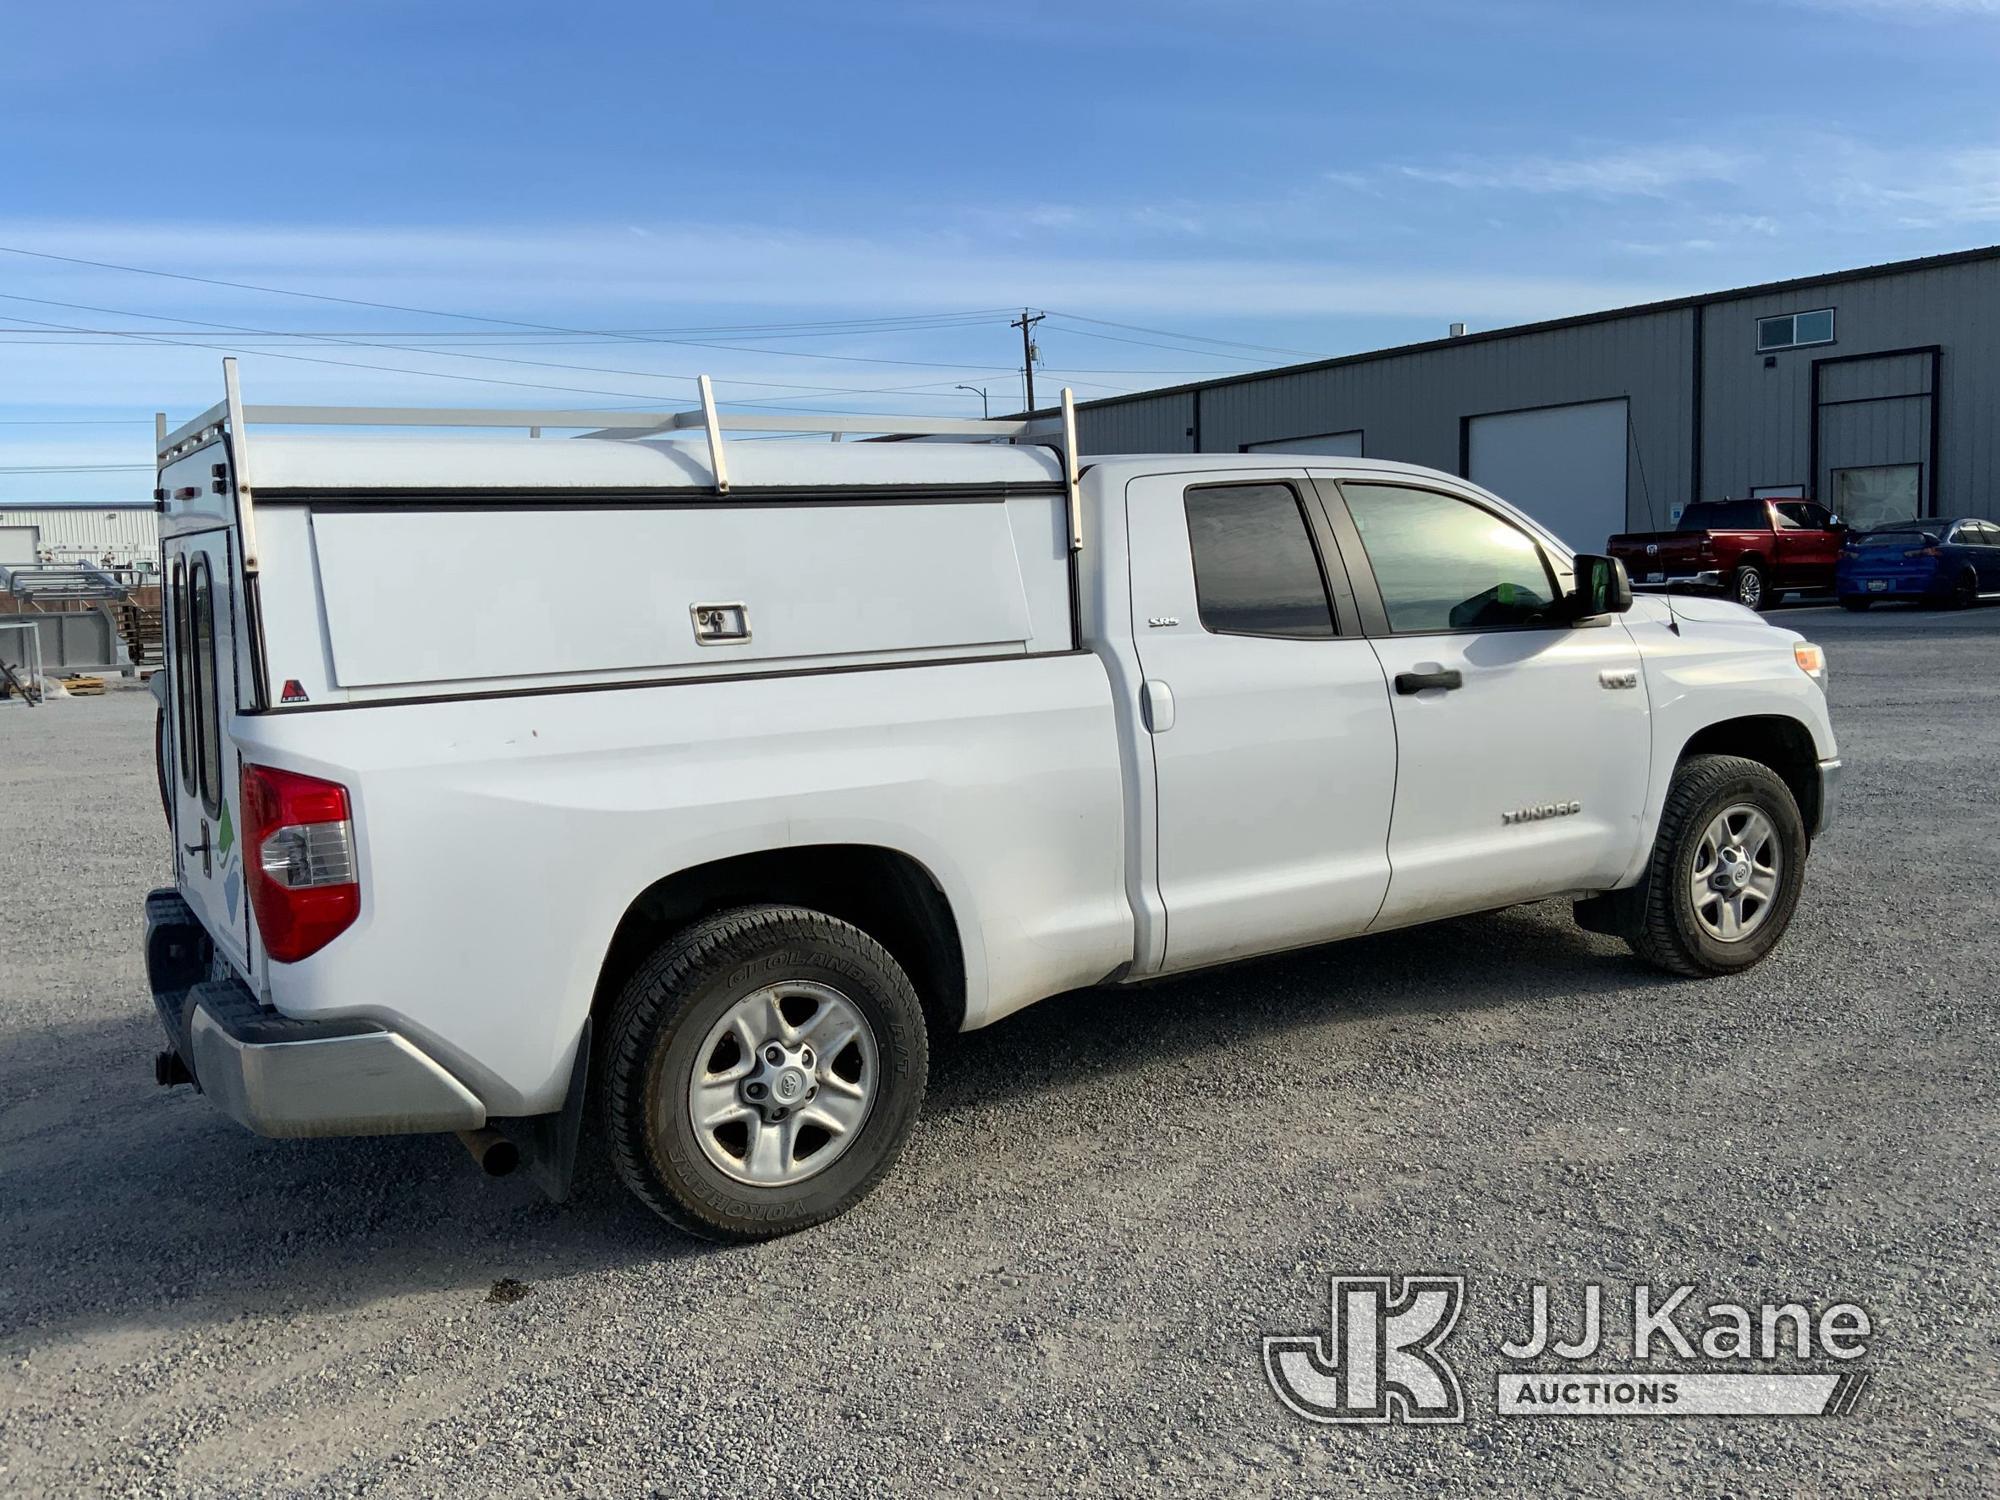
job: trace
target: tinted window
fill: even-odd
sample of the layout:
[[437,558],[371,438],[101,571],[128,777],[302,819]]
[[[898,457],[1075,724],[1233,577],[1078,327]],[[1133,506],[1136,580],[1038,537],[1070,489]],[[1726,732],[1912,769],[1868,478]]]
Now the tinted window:
[[1863,549],[1903,549],[1919,547],[1931,544],[1934,539],[1924,533],[1916,531],[1873,532],[1860,539],[1859,546]]
[[1735,529],[1767,530],[1771,527],[1762,501],[1699,502],[1689,505],[1684,512],[1678,526],[1680,532]]
[[1812,529],[1816,523],[1809,516],[1809,507],[1800,502],[1777,502],[1773,506],[1779,529]]
[[1336,632],[1315,546],[1297,495],[1284,483],[1194,487],[1185,493],[1185,507],[1193,556],[1199,611],[1203,626],[1215,632],[1295,637],[1328,637]]
[[1986,546],[2000,546],[2000,528],[1990,523],[1981,523],[1976,544]]
[[1539,547],[1526,532],[1499,516],[1469,502],[1433,492],[1386,485],[1344,483],[1342,489],[1375,575],[1392,629],[1399,632],[1500,628],[1549,622],[1556,589]]
[[213,816],[220,813],[220,729],[217,690],[214,601],[210,567],[207,557],[197,557],[191,573],[188,610],[191,626],[195,711],[198,718],[200,795],[204,806]]
[[1833,524],[1833,515],[1825,506],[1808,502],[1803,507],[1806,526],[1817,529],[1827,529]]

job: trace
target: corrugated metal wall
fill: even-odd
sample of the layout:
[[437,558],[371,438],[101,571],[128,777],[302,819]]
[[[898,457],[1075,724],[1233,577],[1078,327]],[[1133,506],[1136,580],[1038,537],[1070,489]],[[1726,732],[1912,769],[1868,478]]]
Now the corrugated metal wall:
[[54,553],[57,562],[76,559],[101,560],[108,551],[120,566],[135,566],[148,561],[157,569],[159,557],[158,518],[151,505],[113,508],[80,505],[52,507],[0,507],[0,527],[36,527],[41,550]]
[[1671,508],[1685,499],[1690,442],[1686,436],[1691,396],[1692,313],[1678,309],[1492,340],[1479,340],[1153,397],[1088,406],[1080,414],[1081,444],[1086,452],[1187,451],[1184,428],[1198,425],[1202,452],[1236,452],[1251,443],[1360,429],[1366,456],[1408,461],[1454,473],[1460,472],[1462,422],[1473,415],[1629,397],[1632,421],[1626,512],[1632,525],[1668,525]]
[[[1708,304],[1704,327],[1704,493],[1746,495],[1752,485],[1797,483],[1829,496],[1831,470],[1849,464],[1929,461],[1930,416],[1928,355],[1856,359],[1931,345],[1939,345],[1936,501],[1940,513],[1995,515],[2000,496],[2000,258],[1840,280],[1779,293]],[[1755,343],[1758,318],[1826,307],[1835,309],[1835,343],[1777,352],[1769,369]],[[1808,473],[1812,463],[1812,368],[1820,364],[1820,473]]]
[[[1699,305],[1673,305],[1548,328],[1436,345],[1199,387],[1088,404],[1078,414],[1086,453],[1189,451],[1194,428],[1203,452],[1235,452],[1250,443],[1361,429],[1366,454],[1461,473],[1464,421],[1482,414],[1628,397],[1631,417],[1626,513],[1630,528],[1668,527],[1688,499],[1747,495],[1752,487],[1798,484],[1826,496],[1832,469],[1846,465],[1923,461],[1928,482],[1930,413],[1935,408],[1938,438],[1935,482],[1940,512],[2000,516],[2000,254],[1946,263],[1859,273],[1757,295],[1721,294]],[[1756,343],[1759,317],[1833,307],[1836,343],[1777,352],[1769,369]],[[1929,356],[1872,357],[1936,344],[1942,347],[1936,400],[1929,395]],[[1696,347],[1701,351],[1700,476],[1694,475]],[[1813,410],[1814,363],[1820,366],[1818,417]],[[1819,433],[1818,474],[1812,470],[1816,419]]]

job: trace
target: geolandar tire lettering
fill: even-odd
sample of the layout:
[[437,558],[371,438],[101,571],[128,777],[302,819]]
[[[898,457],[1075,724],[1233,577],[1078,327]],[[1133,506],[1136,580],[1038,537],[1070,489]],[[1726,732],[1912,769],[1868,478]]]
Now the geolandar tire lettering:
[[1790,788],[1769,766],[1740,757],[1708,754],[1689,757],[1676,771],[1627,940],[1637,955],[1674,974],[1697,976],[1736,972],[1760,962],[1783,936],[1798,902],[1809,838]]
[[844,1212],[874,1187],[898,1160],[919,1111],[927,1080],[927,1038],[921,1003],[905,972],[883,947],[855,926],[805,908],[763,905],[723,912],[693,925],[666,942],[626,984],[611,1008],[603,1104],[606,1135],[619,1175],[634,1194],[666,1220],[704,1238],[738,1241],[763,1239],[809,1227]]

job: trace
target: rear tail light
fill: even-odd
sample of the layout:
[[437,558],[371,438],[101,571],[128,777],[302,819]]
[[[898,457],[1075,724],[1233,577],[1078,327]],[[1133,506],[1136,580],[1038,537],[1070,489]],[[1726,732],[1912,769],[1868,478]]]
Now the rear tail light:
[[318,952],[356,920],[360,905],[349,798],[343,785],[301,774],[246,763],[242,775],[242,806],[247,833],[246,866],[251,902],[266,951],[274,961],[293,962]]

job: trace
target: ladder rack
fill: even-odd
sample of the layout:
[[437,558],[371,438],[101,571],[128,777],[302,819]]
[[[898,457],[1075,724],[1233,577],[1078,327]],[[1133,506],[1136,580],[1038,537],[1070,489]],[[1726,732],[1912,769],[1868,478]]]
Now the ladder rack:
[[[255,534],[251,522],[251,488],[244,442],[250,424],[390,427],[525,428],[536,437],[544,429],[569,430],[581,438],[634,440],[699,429],[705,433],[717,492],[729,493],[724,431],[965,439],[969,441],[1021,440],[1049,432],[1046,419],[971,419],[840,413],[747,413],[718,411],[709,375],[698,376],[699,406],[683,410],[636,411],[245,405],[240,399],[235,358],[223,359],[225,400],[169,432],[164,412],[155,416],[157,459],[162,469],[228,430],[239,434],[234,461],[239,513],[243,524],[246,572],[256,572]],[[1066,387],[1061,394],[1060,427],[1071,551],[1082,547],[1076,417],[1072,392]]]

